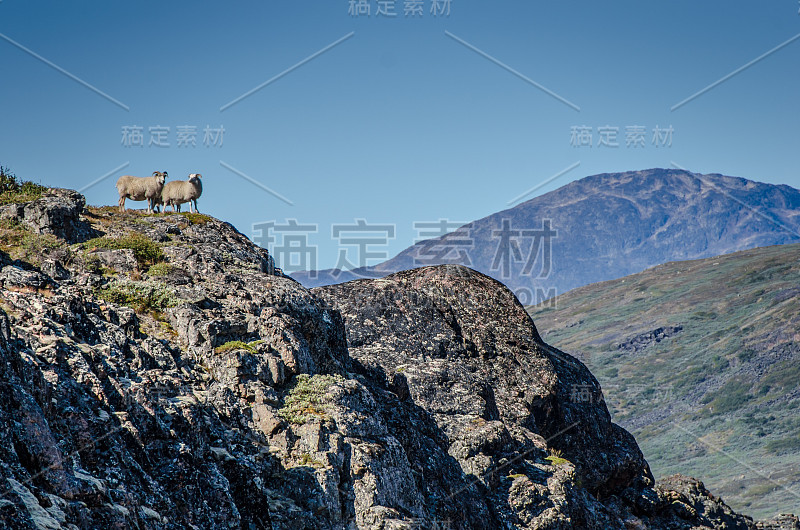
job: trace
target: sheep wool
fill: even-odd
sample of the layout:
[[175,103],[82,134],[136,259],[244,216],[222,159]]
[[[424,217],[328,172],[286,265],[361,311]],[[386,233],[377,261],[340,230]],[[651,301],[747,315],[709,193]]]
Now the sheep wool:
[[180,212],[180,205],[187,202],[190,202],[190,211],[194,213],[199,212],[197,205],[197,200],[202,193],[201,173],[189,174],[189,179],[185,181],[173,181],[166,184],[161,193],[161,202],[164,206],[165,212],[167,206],[172,206],[174,211]]
[[137,201],[148,200],[148,205],[147,212],[152,213],[157,200],[161,195],[168,173],[164,172],[155,171],[151,177],[138,177],[127,175],[121,176],[116,183],[116,187],[119,193],[119,206],[120,212],[124,212],[126,199]]

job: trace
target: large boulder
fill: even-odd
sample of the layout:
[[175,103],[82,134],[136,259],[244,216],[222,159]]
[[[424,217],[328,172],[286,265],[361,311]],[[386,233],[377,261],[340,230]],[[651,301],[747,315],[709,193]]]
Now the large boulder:
[[11,204],[0,207],[0,219],[7,219],[16,220],[30,230],[39,234],[51,234],[70,243],[80,242],[96,236],[96,232],[92,230],[89,224],[81,218],[85,205],[85,197],[74,190],[55,188],[48,188],[40,198],[29,202]]

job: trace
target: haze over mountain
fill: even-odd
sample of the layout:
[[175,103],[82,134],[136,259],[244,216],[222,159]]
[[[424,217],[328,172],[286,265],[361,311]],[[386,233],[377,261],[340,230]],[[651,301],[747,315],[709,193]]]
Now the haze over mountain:
[[[359,277],[378,277],[397,271],[433,264],[454,263],[466,265],[503,282],[512,289],[523,303],[535,303],[583,285],[621,277],[669,261],[703,258],[761,246],[800,242],[800,191],[789,186],[768,184],[717,174],[706,175],[671,169],[651,169],[589,176],[508,209],[475,221],[441,237],[421,242],[406,249],[393,258],[375,266],[347,271],[296,272],[290,275],[308,287],[347,281]],[[547,257],[548,239],[552,255]],[[548,234],[548,225],[556,234]]]
[[545,341],[580,358],[600,380],[612,417],[635,435],[657,478],[680,470],[704,477],[706,484],[734,508],[759,515],[771,514],[774,508],[796,510],[800,505],[800,367],[800,245],[793,244],[754,249],[702,260],[667,263],[625,278],[584,286],[559,296],[554,307],[550,303],[528,308]]

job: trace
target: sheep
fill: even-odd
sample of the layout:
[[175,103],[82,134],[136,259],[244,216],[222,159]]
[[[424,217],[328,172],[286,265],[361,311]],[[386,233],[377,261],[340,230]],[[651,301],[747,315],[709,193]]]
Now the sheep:
[[147,200],[148,204],[147,212],[152,213],[156,203],[156,199],[160,197],[168,174],[165,170],[164,172],[155,171],[151,177],[138,177],[127,175],[121,176],[116,183],[116,187],[119,193],[119,208],[120,212],[125,212],[125,200],[128,199],[136,201]]
[[173,206],[173,211],[180,212],[180,205],[186,202],[190,202],[190,210],[193,214],[199,212],[197,205],[197,200],[200,196],[202,192],[201,174],[189,174],[189,181],[175,181],[167,183],[164,187],[161,193],[161,202],[163,203],[165,213],[167,206]]

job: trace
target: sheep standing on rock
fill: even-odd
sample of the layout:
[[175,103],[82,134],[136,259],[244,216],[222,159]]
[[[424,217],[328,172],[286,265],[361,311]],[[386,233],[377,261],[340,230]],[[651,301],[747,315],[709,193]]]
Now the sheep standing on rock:
[[125,212],[125,200],[128,199],[136,201],[147,200],[148,204],[147,212],[152,214],[157,200],[161,195],[168,173],[164,172],[155,171],[151,177],[138,177],[127,175],[121,176],[116,183],[116,187],[119,193],[119,208],[120,212]]
[[202,192],[201,174],[189,174],[189,181],[173,181],[166,184],[161,193],[161,202],[163,203],[165,213],[167,206],[173,206],[173,211],[180,212],[180,205],[186,202],[190,202],[190,210],[193,214],[199,212],[197,205],[197,200],[200,196]]

